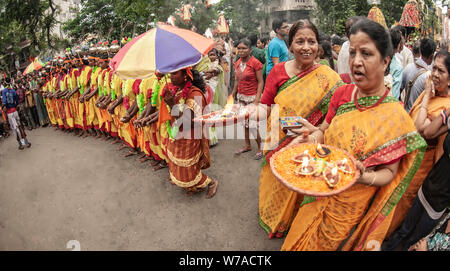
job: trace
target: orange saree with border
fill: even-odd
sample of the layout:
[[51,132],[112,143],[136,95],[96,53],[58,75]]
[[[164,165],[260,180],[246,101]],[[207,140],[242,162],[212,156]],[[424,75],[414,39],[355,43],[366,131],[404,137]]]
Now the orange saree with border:
[[[391,163],[401,158],[397,174],[390,183],[382,187],[367,186],[362,184],[356,184],[347,190],[337,195],[316,200],[303,205],[299,210],[283,245],[282,250],[320,251],[337,250],[371,250],[380,248],[392,219],[393,211],[420,165],[426,148],[426,143],[416,130],[413,122],[398,100],[388,95],[380,105],[362,112],[357,109],[353,101],[347,103],[340,106],[324,136],[324,143],[343,149],[362,162],[366,168]],[[366,97],[358,99],[358,103],[366,107],[374,105],[382,97]],[[345,87],[353,88],[353,84]]]
[[327,113],[330,99],[335,90],[343,84],[338,74],[326,66],[320,65],[315,65],[311,69],[293,77],[280,87],[274,101],[277,106],[272,109],[267,126],[268,130],[267,137],[265,141],[265,149],[270,149],[265,154],[262,170],[260,176],[259,199],[259,225],[269,234],[269,238],[278,237],[282,236],[287,232],[300,204],[304,200],[303,196],[284,187],[276,178],[273,174],[268,162],[273,154],[290,143],[292,139],[283,132],[279,123],[279,117],[290,116],[300,116],[306,119],[314,125],[318,125]]
[[[406,216],[423,182],[428,174],[443,154],[443,143],[447,134],[447,132],[438,138],[433,140],[427,140],[428,147],[423,159],[421,166],[415,175],[408,188],[400,201],[397,205],[392,223],[389,230],[388,235],[389,236],[398,228]],[[436,97],[429,99],[428,110],[428,118],[431,120],[438,116],[444,108],[445,109],[450,108],[450,97]],[[415,102],[410,112],[411,118],[415,121],[419,113],[420,106],[425,95],[424,91]]]

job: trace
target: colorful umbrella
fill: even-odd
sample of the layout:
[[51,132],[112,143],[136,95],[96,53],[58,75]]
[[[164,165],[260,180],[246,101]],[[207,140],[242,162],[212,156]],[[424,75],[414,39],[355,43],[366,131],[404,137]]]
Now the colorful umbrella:
[[156,28],[152,29],[131,40],[115,55],[110,64],[113,70],[123,79],[143,79],[152,75],[157,71],[163,73],[168,73],[192,66],[200,62],[203,56],[213,48],[214,44],[214,40],[206,38],[201,35],[191,31],[161,24]]
[[23,74],[24,75],[28,74],[34,71],[36,71],[44,67],[45,65],[44,63],[37,58],[34,58],[34,59],[27,67],[24,71]]
[[402,16],[399,25],[407,27],[414,27],[418,28],[420,25],[420,15],[418,5],[416,1],[412,0],[413,1],[408,1],[406,5],[404,6]]
[[369,19],[378,23],[382,25],[383,27],[388,28],[386,23],[385,18],[382,12],[377,6],[373,6],[370,10],[368,16]]

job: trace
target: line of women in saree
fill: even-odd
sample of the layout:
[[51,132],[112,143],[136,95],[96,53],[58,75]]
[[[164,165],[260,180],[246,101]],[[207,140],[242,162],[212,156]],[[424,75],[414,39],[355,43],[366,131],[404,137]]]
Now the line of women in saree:
[[[440,87],[436,87],[438,72],[433,70],[432,77],[435,82],[436,94],[421,108],[422,94],[410,115],[404,109],[402,104],[390,94],[384,83],[393,50],[389,32],[380,25],[365,18],[352,27],[350,33],[349,65],[354,84],[344,85],[337,74],[327,66],[314,63],[319,47],[319,36],[317,28],[308,20],[300,20],[291,27],[289,35],[289,48],[295,59],[276,65],[268,76],[260,105],[251,108],[251,117],[258,120],[267,118],[269,132],[265,142],[265,159],[260,177],[259,200],[259,224],[269,233],[269,238],[286,236],[281,250],[379,250],[384,240],[399,226],[427,173],[439,156],[436,150],[442,150],[437,146],[447,133],[444,124],[426,141],[422,134],[423,128],[450,106],[450,98],[448,94],[449,77]],[[286,188],[276,179],[269,166],[271,156],[281,148],[304,142],[322,143],[344,149],[356,158],[361,175],[355,185],[343,192],[334,196],[320,198],[302,195]],[[300,116],[306,119],[301,129],[291,129],[289,135],[279,127],[278,118],[270,116],[276,113],[280,116]],[[449,52],[442,52],[437,56],[450,60]],[[447,77],[450,69],[444,66]],[[419,114],[422,121],[417,120]]]
[[[52,125],[65,130],[97,131],[120,140],[134,151],[139,150],[156,162],[157,169],[167,164],[170,171],[170,181],[174,184],[185,189],[189,194],[208,187],[207,199],[214,196],[218,183],[201,172],[210,165],[208,136],[199,139],[178,137],[171,127],[177,119],[170,114],[171,108],[180,104],[180,99],[186,105],[186,109],[201,114],[206,104],[206,99],[199,106],[195,101],[195,96],[205,99],[206,87],[198,71],[193,71],[189,68],[166,75],[156,74],[146,79],[121,80],[108,66],[108,57],[88,56],[89,61],[83,65],[82,59],[77,59],[67,62],[61,72],[52,74],[41,88],[46,99],[46,105]],[[173,91],[173,96],[169,104],[165,102],[165,97]],[[192,127],[179,127],[180,136]]]
[[[137,130],[129,119],[136,106],[139,110],[148,104],[148,96],[151,92],[152,84],[157,81],[156,76],[143,80],[122,80],[109,69],[107,57],[88,56],[88,61],[83,64],[83,59],[67,60],[60,72],[51,74],[43,84],[41,88],[46,98],[46,105],[52,126],[71,131],[82,134],[94,131],[120,140],[132,149],[139,149],[147,155],[158,161],[163,161],[167,160],[165,151],[162,147],[161,135],[165,135],[152,127],[145,127]],[[136,104],[140,99],[145,103]]]

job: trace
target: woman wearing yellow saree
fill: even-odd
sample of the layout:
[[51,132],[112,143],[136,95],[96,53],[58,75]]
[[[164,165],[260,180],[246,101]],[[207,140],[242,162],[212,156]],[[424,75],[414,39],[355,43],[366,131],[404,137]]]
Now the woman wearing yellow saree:
[[[447,74],[445,63],[445,56],[441,53],[437,53],[434,61],[433,72],[425,83],[425,89],[415,102],[410,112],[411,117],[415,123],[418,130],[427,141],[428,147],[423,159],[421,167],[417,172],[412,181],[398,205],[396,209],[393,221],[390,228],[389,234],[398,227],[405,217],[412,204],[413,200],[417,195],[419,189],[428,174],[443,154],[443,145],[447,132],[443,134],[427,134],[423,132],[431,125],[431,120],[437,117],[446,109],[450,108],[450,96],[448,92],[448,80],[442,77]],[[431,92],[434,85],[436,96]]]
[[47,80],[42,89],[44,93],[43,97],[45,98],[45,103],[49,118],[52,126],[55,127],[57,126],[57,122],[54,110],[53,104],[53,100],[50,98],[52,91],[51,92],[52,87],[52,83],[50,79],[45,79]]
[[337,195],[319,199],[304,205],[298,211],[281,250],[379,250],[393,217],[394,209],[421,163],[426,146],[426,143],[416,130],[414,123],[398,101],[389,95],[389,90],[384,85],[384,75],[389,65],[393,50],[389,34],[381,25],[364,18],[350,29],[350,39],[349,62],[352,76],[356,85],[348,85],[337,89],[330,102],[330,107],[325,120],[318,129],[305,123],[310,133],[307,137],[299,136],[292,143],[301,142],[306,139],[310,142],[322,142],[345,150],[356,158],[362,174],[357,183],[347,190]]
[[108,106],[107,110],[111,117],[112,121],[112,132],[112,136],[116,138],[112,143],[118,143],[123,138],[121,130],[123,123],[120,122],[120,117],[124,114],[123,109],[124,110],[123,106],[118,106],[123,102],[122,91],[122,87],[124,83],[113,71],[110,75],[110,80],[111,102]]
[[97,135],[98,138],[101,135],[99,131],[99,120],[98,120],[95,103],[97,99],[96,96],[98,92],[98,78],[101,72],[101,68],[96,65],[96,57],[89,57],[89,64],[92,68],[90,73],[88,73],[86,80],[89,84],[90,88],[88,93],[84,97],[84,102],[86,114],[87,126],[93,130],[93,135]]
[[140,93],[143,97],[143,108],[142,112],[134,123],[135,127],[138,129],[143,129],[144,137],[143,139],[145,148],[146,158],[141,160],[141,162],[152,159],[154,160],[151,164],[154,170],[158,170],[167,166],[165,162],[166,158],[162,151],[160,132],[158,128],[158,123],[160,99],[159,98],[160,92],[165,86],[166,79],[161,80],[162,75],[156,74],[151,77],[143,80],[140,86]]
[[122,107],[123,113],[121,116],[120,121],[122,123],[121,127],[121,131],[123,142],[131,149],[129,154],[136,154],[135,150],[137,146],[137,134],[135,129],[132,124],[136,117],[137,104],[135,104],[136,98],[136,90],[139,91],[139,86],[142,80],[140,79],[128,79],[123,82],[122,88],[122,94],[123,102],[118,107]]
[[[265,119],[266,112],[271,114],[267,124],[268,134],[265,143],[264,164],[260,177],[259,200],[259,224],[269,233],[269,238],[282,236],[287,231],[299,205],[304,197],[286,188],[276,179],[267,163],[274,153],[291,142],[293,138],[286,135],[279,125],[279,117],[288,116],[300,116],[305,118],[315,125],[326,115],[330,98],[337,87],[343,84],[338,74],[326,66],[315,64],[314,60],[317,56],[319,35],[315,26],[310,21],[300,20],[292,26],[289,35],[289,47],[296,59],[275,65],[266,81],[266,85],[260,104],[257,108],[258,119]],[[277,105],[271,109],[271,105]]]
[[79,87],[80,94],[78,100],[79,104],[78,105],[78,112],[79,118],[82,118],[82,126],[83,132],[79,135],[82,136],[87,137],[89,132],[87,130],[93,127],[88,127],[87,118],[87,112],[85,108],[84,98],[83,98],[86,93],[89,89],[88,86],[90,78],[90,74],[92,73],[92,69],[88,64],[88,62],[83,60],[83,65],[79,74],[79,77],[77,83]]
[[[61,104],[64,109],[64,125],[66,129],[71,130],[74,128],[74,119],[71,108],[70,107],[70,102],[64,98],[64,93],[63,96],[60,100],[61,100]],[[72,90],[71,87],[70,83],[71,79],[71,71],[70,71],[66,68],[64,71],[62,78],[60,82],[60,90],[63,92],[67,93]]]
[[58,126],[59,129],[64,130],[65,126],[65,114],[64,107],[62,101],[59,97],[62,91],[61,88],[61,84],[63,80],[62,81],[64,75],[60,73],[57,73],[53,80],[54,84],[53,83],[54,89],[53,98],[55,110]]

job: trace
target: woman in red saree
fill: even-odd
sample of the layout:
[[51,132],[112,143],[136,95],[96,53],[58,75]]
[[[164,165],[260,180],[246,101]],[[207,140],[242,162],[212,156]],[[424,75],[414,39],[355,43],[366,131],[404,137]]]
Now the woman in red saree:
[[189,195],[208,187],[206,198],[214,197],[219,181],[213,180],[203,173],[201,169],[207,169],[210,165],[209,142],[208,136],[203,133],[202,127],[194,127],[193,119],[195,115],[202,115],[206,102],[204,94],[205,90],[205,84],[199,73],[188,68],[170,74],[171,83],[168,84],[163,93],[164,103],[160,106],[167,106],[172,116],[160,115],[160,118],[166,118],[171,123],[168,126],[169,138],[167,146],[167,151],[170,179],[174,184],[185,189]]

